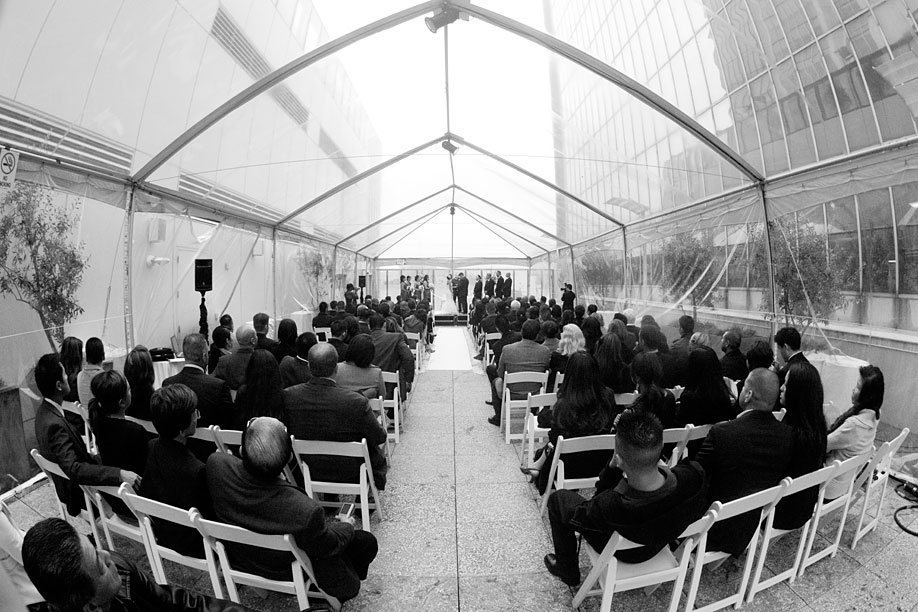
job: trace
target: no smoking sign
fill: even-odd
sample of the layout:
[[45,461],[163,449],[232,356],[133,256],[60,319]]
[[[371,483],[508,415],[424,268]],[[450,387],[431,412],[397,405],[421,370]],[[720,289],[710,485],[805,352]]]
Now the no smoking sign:
[[8,149],[0,149],[0,186],[5,187],[9,187],[14,185],[19,159],[19,152]]

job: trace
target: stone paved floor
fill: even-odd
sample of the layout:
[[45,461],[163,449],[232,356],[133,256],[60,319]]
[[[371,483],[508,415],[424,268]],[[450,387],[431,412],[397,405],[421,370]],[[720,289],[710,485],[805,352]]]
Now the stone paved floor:
[[[552,549],[547,520],[539,517],[537,492],[519,472],[520,444],[506,445],[496,428],[485,422],[492,410],[482,402],[489,397],[486,379],[477,363],[467,370],[431,370],[421,373],[410,401],[402,443],[395,449],[384,499],[386,519],[373,518],[372,529],[379,539],[380,552],[358,597],[344,605],[344,611],[480,611],[549,612],[571,610],[572,590],[545,572],[541,557]],[[849,546],[859,504],[851,510],[838,556],[819,562],[792,584],[782,583],[760,594],[743,609],[754,611],[824,611],[897,610],[918,612],[918,542],[895,525],[891,513],[907,503],[889,487],[879,527],[852,551]],[[18,524],[26,528],[43,517],[57,515],[52,489],[46,484],[9,503]],[[698,605],[703,605],[738,585],[741,559],[704,574]],[[672,587],[665,585],[648,597],[641,590],[616,594],[612,609],[627,612],[666,610]],[[265,600],[243,587],[241,595],[245,603],[266,612],[297,610],[295,598],[270,594]],[[794,552],[797,538],[790,535],[777,543],[765,566],[768,572],[786,567]],[[167,571],[173,581],[204,592],[211,592],[208,577],[168,564]],[[142,546],[119,540],[120,549],[146,567]],[[838,524],[836,518],[820,528],[820,541]],[[599,600],[588,599],[580,610],[598,610]],[[893,428],[881,428],[880,437],[887,440],[897,433]],[[914,433],[904,444],[906,452],[918,446]],[[918,529],[918,513],[905,517],[912,529]],[[440,334],[465,333],[462,329],[440,328]]]

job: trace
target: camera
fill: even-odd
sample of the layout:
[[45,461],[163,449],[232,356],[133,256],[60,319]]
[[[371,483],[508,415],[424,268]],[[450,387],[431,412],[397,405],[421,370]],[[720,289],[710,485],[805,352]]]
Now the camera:
[[355,510],[355,504],[351,503],[343,503],[338,513],[335,518],[340,521],[344,521],[348,519],[352,518]]

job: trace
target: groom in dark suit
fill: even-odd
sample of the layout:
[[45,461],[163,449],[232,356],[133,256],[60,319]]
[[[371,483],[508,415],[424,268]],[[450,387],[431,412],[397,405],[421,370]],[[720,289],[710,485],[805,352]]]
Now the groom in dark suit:
[[468,313],[468,302],[469,280],[461,271],[458,276],[459,277],[458,290],[458,309],[459,313]]
[[[299,440],[354,441],[367,440],[372,471],[377,487],[381,490],[385,488],[387,467],[386,461],[377,446],[385,442],[387,435],[370,408],[366,397],[354,391],[338,387],[335,378],[338,362],[337,350],[327,343],[318,343],[308,351],[308,360],[312,378],[307,382],[284,389],[285,423],[290,434]],[[359,482],[359,468],[363,461],[357,458],[346,458],[327,456],[311,456],[308,462],[312,477],[317,480],[335,482]]]

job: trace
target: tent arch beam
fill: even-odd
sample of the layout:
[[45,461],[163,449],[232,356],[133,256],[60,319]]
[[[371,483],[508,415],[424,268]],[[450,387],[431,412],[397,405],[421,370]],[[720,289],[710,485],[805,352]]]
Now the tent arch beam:
[[[516,247],[502,236],[498,235],[495,230],[485,225],[483,221],[478,214],[466,208],[459,204],[454,204],[454,206],[469,216],[483,224],[488,230],[497,235],[503,240],[518,250],[522,253],[522,251]],[[497,225],[500,229],[541,250],[545,253],[549,252],[546,248],[532,241],[502,225]],[[529,255],[523,253],[527,258],[532,259]]]
[[414,207],[423,203],[445,192],[455,188],[455,185],[450,185],[421,198],[408,205],[402,207],[385,216],[380,218],[343,238],[334,245],[339,246],[345,242],[392,218],[409,210]]
[[456,189],[476,199],[489,206],[498,210],[514,219],[523,223],[535,229],[558,242],[563,244],[568,247],[572,245],[571,244],[555,235],[548,232],[538,226],[527,220],[472,192],[462,187],[457,185]]

